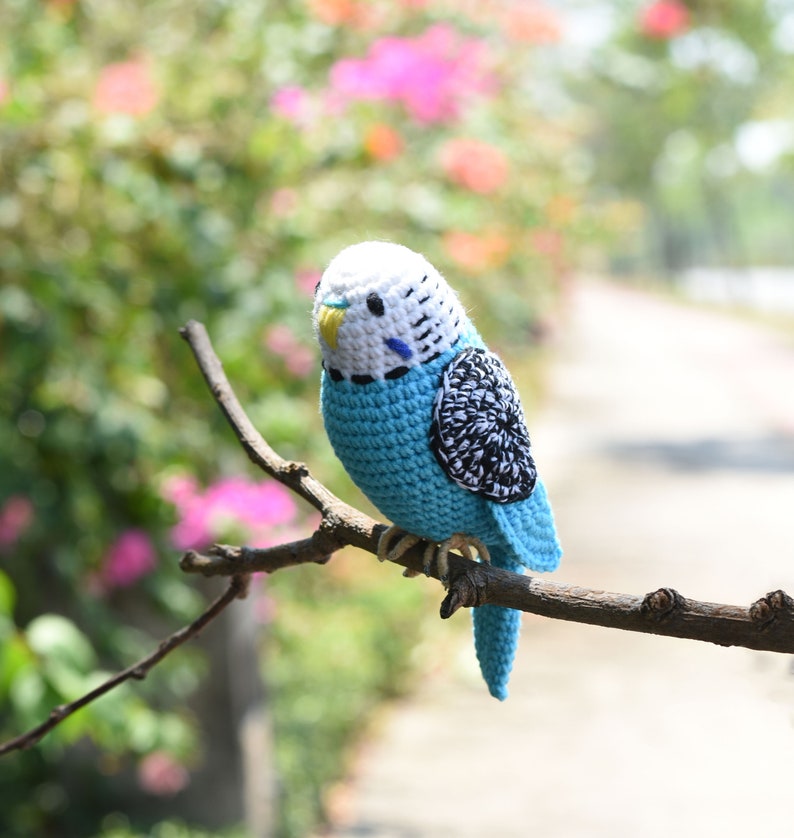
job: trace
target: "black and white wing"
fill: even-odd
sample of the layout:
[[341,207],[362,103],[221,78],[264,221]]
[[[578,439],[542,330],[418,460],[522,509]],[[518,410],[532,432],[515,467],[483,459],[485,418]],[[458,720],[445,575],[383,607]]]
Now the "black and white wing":
[[453,359],[444,372],[434,403],[430,435],[430,446],[437,460],[447,475],[461,487],[498,503],[510,503],[528,498],[534,489],[537,473],[530,451],[530,441],[518,395],[509,373],[498,357],[483,349],[468,348]]

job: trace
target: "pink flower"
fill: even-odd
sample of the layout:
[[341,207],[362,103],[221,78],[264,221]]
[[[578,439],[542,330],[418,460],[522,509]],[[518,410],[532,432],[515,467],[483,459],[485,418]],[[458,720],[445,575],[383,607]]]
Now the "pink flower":
[[229,477],[214,483],[203,492],[197,489],[188,493],[163,495],[173,502],[179,514],[179,520],[171,532],[171,538],[176,548],[181,550],[201,549],[229,534],[230,530],[243,530],[245,535],[254,546],[272,537],[272,529],[290,522],[296,516],[297,508],[289,492],[277,483],[270,481],[255,483],[239,477]]
[[0,105],[1,105],[10,98],[10,87],[7,81],[0,77]]
[[277,90],[271,99],[271,109],[278,115],[297,125],[304,125],[308,117],[311,104],[307,91],[302,87],[295,85],[288,85]]
[[198,493],[198,484],[193,476],[181,474],[169,477],[164,483],[161,489],[161,496],[170,502],[178,508],[184,508],[194,501]]
[[264,344],[270,351],[282,358],[286,367],[289,372],[299,378],[305,378],[314,370],[315,353],[299,341],[288,327],[282,324],[276,324],[265,333]]
[[465,188],[481,194],[492,193],[504,184],[508,177],[509,167],[507,159],[501,151],[493,146],[475,139],[457,138],[445,143],[440,152],[440,161],[445,174],[453,182]]
[[342,59],[331,68],[330,81],[332,90],[350,100],[381,100],[401,102],[413,119],[420,123],[447,122],[457,118],[463,101],[473,94],[484,93],[493,88],[493,82],[485,66],[486,59],[484,42],[476,39],[465,39],[449,26],[438,23],[416,38],[385,37],[375,41],[364,59]]
[[8,498],[0,508],[0,550],[6,550],[12,548],[21,536],[30,526],[34,517],[34,508],[32,502],[26,497],[22,495],[15,495]]
[[137,529],[129,529],[122,533],[106,552],[100,574],[100,581],[106,589],[128,587],[153,570],[156,565],[156,552],[150,539],[144,531]]
[[277,218],[286,218],[293,214],[298,204],[298,196],[295,190],[287,187],[282,187],[274,191],[270,199],[270,210]]
[[314,297],[315,290],[322,274],[320,270],[307,268],[297,270],[295,277],[295,282],[299,290],[307,296]]
[[101,71],[95,89],[93,101],[95,108],[102,113],[122,113],[134,116],[142,116],[153,110],[157,103],[158,97],[147,63],[141,59],[133,59],[128,61],[115,63],[105,66]]
[[145,791],[151,794],[161,796],[172,796],[183,790],[189,783],[190,779],[188,771],[166,751],[154,751],[143,758],[139,763],[137,773],[139,786]]
[[681,34],[689,28],[690,20],[690,13],[686,6],[677,0],[658,0],[643,10],[640,15],[639,26],[642,33],[648,37],[663,40],[669,39]]
[[563,239],[562,235],[559,231],[543,228],[537,228],[530,233],[530,241],[533,248],[537,253],[552,257],[560,255],[563,249]]

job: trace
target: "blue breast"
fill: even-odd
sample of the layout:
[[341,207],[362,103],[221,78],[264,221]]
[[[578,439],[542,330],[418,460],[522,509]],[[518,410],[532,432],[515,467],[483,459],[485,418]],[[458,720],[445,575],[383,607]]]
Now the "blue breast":
[[321,396],[322,411],[328,436],[336,454],[355,483],[385,517],[401,528],[435,541],[441,541],[460,531],[477,534],[486,544],[498,539],[498,532],[482,498],[457,486],[440,468],[428,444],[433,404],[443,370],[462,347],[459,343],[435,360],[414,368],[398,379],[377,381],[362,385],[345,381],[332,381],[327,373],[323,374]]

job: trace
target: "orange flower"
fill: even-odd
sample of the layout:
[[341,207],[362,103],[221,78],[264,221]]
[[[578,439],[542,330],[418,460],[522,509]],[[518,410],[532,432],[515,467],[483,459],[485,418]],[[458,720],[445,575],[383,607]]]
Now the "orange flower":
[[318,20],[330,26],[348,25],[357,28],[366,28],[375,21],[375,10],[368,1],[356,0],[309,0],[309,6],[312,13]]
[[482,273],[488,270],[500,267],[508,258],[510,251],[510,241],[507,236],[497,231],[490,231],[479,235],[458,231],[450,231],[443,237],[443,245],[448,256],[462,268],[471,273]]
[[371,157],[382,162],[387,162],[398,156],[403,151],[404,143],[401,135],[387,124],[377,123],[368,128],[364,138],[364,148]]
[[509,174],[508,160],[500,150],[479,140],[463,138],[459,138],[446,141],[440,152],[440,163],[445,174],[453,183],[481,194],[493,193],[504,184]]
[[529,3],[525,5],[513,6],[505,11],[503,21],[504,31],[506,35],[514,40],[537,44],[554,43],[560,41],[562,34],[561,22],[557,14],[552,10],[540,4]]

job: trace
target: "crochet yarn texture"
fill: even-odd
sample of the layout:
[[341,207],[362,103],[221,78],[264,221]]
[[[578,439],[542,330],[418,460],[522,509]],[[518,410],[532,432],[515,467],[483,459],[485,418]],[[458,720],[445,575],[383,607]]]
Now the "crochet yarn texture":
[[[423,257],[402,246],[380,242],[366,242],[343,250],[330,264],[318,286],[314,306],[314,324],[323,355],[321,406],[328,438],[349,475],[376,507],[398,527],[437,543],[458,532],[477,537],[488,547],[493,565],[507,569],[545,571],[556,569],[561,553],[545,488],[537,477],[520,403],[513,382],[501,361],[487,350],[451,287]],[[520,628],[520,611],[487,605],[472,609],[476,652],[484,678],[493,696],[505,699]]]

